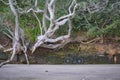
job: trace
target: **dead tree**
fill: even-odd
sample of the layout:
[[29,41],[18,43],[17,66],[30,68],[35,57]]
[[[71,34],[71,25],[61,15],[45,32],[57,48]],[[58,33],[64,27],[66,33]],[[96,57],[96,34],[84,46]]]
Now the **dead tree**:
[[[80,6],[78,7],[80,8],[82,7],[82,9],[79,9],[83,11],[87,10],[90,14],[93,13],[104,10],[104,9],[108,3],[109,1],[110,0],[106,0],[102,2],[98,2],[96,3],[88,1],[89,2],[85,1],[84,4],[84,6],[81,6],[78,2],[77,4],[76,0],[73,0],[70,5],[68,9],[68,14],[60,17],[57,20],[55,17],[55,0],[46,0],[45,9],[43,10],[39,10],[38,8],[38,11],[36,11],[31,8],[29,11],[32,10],[34,12],[39,12],[39,11],[43,12],[43,16],[41,28],[40,27],[41,34],[37,37],[37,41],[36,42],[32,48],[32,54],[36,49],[37,47],[42,46],[40,47],[53,48],[53,49],[57,48],[57,49],[62,47],[70,41],[70,39],[69,39],[71,34],[72,28],[71,20],[70,19],[75,13],[76,7]],[[62,35],[59,37],[54,37],[53,39],[53,36],[58,29],[59,31],[60,26],[61,28],[63,24],[64,26],[66,22],[67,23],[68,21],[68,33],[66,35]],[[46,26],[46,20],[49,21],[49,26]],[[36,15],[36,19],[38,20],[39,23],[40,21]],[[36,7],[37,5],[37,0],[36,1]],[[87,19],[86,20],[87,22]]]
[[[6,61],[0,64],[0,66],[1,66],[13,60],[14,56],[22,51],[25,55],[26,57],[27,63],[29,63],[26,52],[27,52],[27,44],[25,40],[24,31],[20,28],[19,24],[19,20],[18,13],[22,14],[27,13],[33,12],[31,13],[33,13],[35,17],[38,22],[40,29],[40,35],[38,36],[36,41],[31,50],[32,50],[32,54],[36,49],[36,48],[40,47],[53,48],[53,49],[57,48],[57,49],[62,47],[70,41],[70,37],[72,29],[71,17],[73,17],[75,13],[76,7],[77,9],[78,3],[77,4],[76,0],[72,0],[72,1],[69,7],[68,8],[68,14],[62,16],[56,19],[55,14],[55,0],[45,0],[46,2],[44,8],[44,10],[41,10],[38,6],[38,0],[32,0],[34,1],[34,5],[33,3],[32,7],[26,8],[25,10],[18,6],[17,4],[17,0],[8,0],[8,2],[7,4],[4,0],[0,0],[1,1],[5,4],[9,6],[15,18],[15,25],[14,34],[13,32],[12,37],[8,36],[9,37],[12,39],[13,44],[11,49],[8,49],[12,51],[12,55],[9,60]],[[100,10],[101,8],[99,4],[89,3],[85,4],[87,3],[85,2],[83,10],[88,10],[89,13],[93,13]],[[58,31],[60,27],[61,27],[66,24],[67,22],[68,24],[68,31],[66,35],[62,35],[58,37],[53,37],[56,31]],[[39,20],[37,13],[39,13],[43,16],[41,21],[40,18]],[[107,4],[109,0],[106,0],[106,2]],[[49,24],[49,25],[45,23],[48,22]]]
[[[14,56],[22,51],[25,54],[28,65],[29,63],[26,52],[27,52],[27,45],[25,41],[24,32],[20,27],[19,24],[19,20],[18,13],[28,13],[32,11],[38,22],[40,28],[41,34],[37,37],[37,41],[36,42],[32,48],[32,52],[33,52],[37,49],[36,48],[40,46],[50,48],[56,48],[60,47],[64,45],[68,42],[69,42],[69,38],[71,33],[72,27],[71,23],[70,18],[71,17],[75,14],[75,10],[77,6],[77,4],[75,0],[73,0],[70,6],[69,5],[69,10],[67,15],[62,16],[57,19],[55,19],[55,0],[46,0],[45,8],[46,9],[42,10],[37,7],[37,2],[38,4],[37,0],[35,0],[35,4],[34,5],[35,9],[32,8],[32,7],[28,9],[24,10],[18,6],[17,5],[17,10],[15,6],[16,6],[16,0],[8,0],[8,3],[7,3],[3,0],[1,0],[4,4],[9,5],[10,8],[15,18],[15,26],[14,33],[10,33],[13,35],[11,36],[6,35],[10,38],[11,38],[13,43],[12,48],[11,48],[5,51],[12,51],[12,56],[6,61],[1,63],[0,66],[0,67],[7,63],[8,63],[13,60]],[[57,30],[58,30],[60,26],[64,25],[67,21],[68,23],[69,28],[68,30],[68,34],[66,35],[61,36],[56,38],[52,38],[52,37],[56,31]],[[43,15],[42,22],[41,24],[40,20],[36,14],[37,13],[41,13]],[[48,25],[50,26],[46,26],[46,20],[48,20],[50,24]],[[50,44],[45,44],[48,43]]]
[[[43,10],[44,12],[43,11],[43,16],[41,28],[41,34],[37,37],[37,41],[36,42],[32,48],[32,54],[36,49],[36,48],[40,46],[48,48],[53,48],[53,49],[62,47],[67,43],[71,40],[69,40],[71,33],[72,27],[70,17],[71,17],[75,14],[75,10],[77,6],[77,4],[76,0],[73,0],[70,5],[69,7],[68,14],[60,17],[57,19],[55,17],[55,0],[46,0],[45,9]],[[64,26],[66,22],[67,23],[68,21],[68,33],[65,35],[63,35],[59,37],[54,37],[53,39],[53,36],[58,29],[59,31],[59,29],[63,24]],[[46,24],[46,20],[49,21],[49,25],[47,27]],[[36,17],[38,20],[39,23],[40,21],[37,17],[37,16]]]
[[25,40],[24,33],[24,32],[19,26],[18,12],[16,10],[14,6],[14,4],[13,0],[9,0],[9,3],[5,3],[8,4],[15,18],[15,26],[14,33],[10,33],[12,34],[11,38],[9,35],[8,37],[12,39],[13,44],[12,42],[12,48],[9,49],[9,51],[12,51],[12,56],[10,57],[11,58],[6,61],[1,63],[0,66],[0,67],[6,64],[7,63],[8,63],[13,60],[13,59],[15,55],[15,54],[19,54],[22,50],[24,52],[28,65],[29,63],[26,52],[27,52],[27,43],[26,45],[24,38]]

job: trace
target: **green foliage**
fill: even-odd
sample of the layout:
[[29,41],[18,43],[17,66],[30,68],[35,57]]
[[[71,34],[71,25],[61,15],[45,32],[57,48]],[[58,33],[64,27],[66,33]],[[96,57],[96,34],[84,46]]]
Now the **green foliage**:
[[[0,13],[6,12],[7,9],[9,12],[9,8],[7,7],[10,7],[4,4],[0,1]],[[4,1],[5,1],[6,0],[4,0]]]
[[40,33],[40,29],[37,21],[35,17],[31,14],[28,15],[24,14],[22,15],[20,15],[19,22],[20,20],[20,25],[23,29],[25,32],[25,34],[29,41],[30,40],[32,42],[34,42],[36,38]]
[[[32,7],[33,8],[35,8],[34,3],[35,5],[35,0],[17,0],[17,4],[19,7],[24,9],[28,9]],[[38,6],[40,9],[44,9],[45,0],[38,0],[37,8]]]
[[120,36],[120,20],[117,20],[115,21],[109,25],[105,26],[107,27],[103,29],[103,34],[107,36],[109,35],[112,36]]
[[55,18],[58,18],[62,16],[67,14],[68,6],[70,4],[71,0],[66,0],[65,2],[62,0],[56,0],[55,5]]
[[[74,28],[73,26],[73,31],[81,31],[81,30],[86,32],[87,34],[87,36],[92,37],[101,36],[99,35],[110,36],[120,36],[120,13],[119,9],[120,11],[120,2],[119,4],[115,2],[117,2],[117,0],[113,2],[112,0],[111,0],[108,5],[103,11],[99,11],[92,14],[90,14],[86,11],[82,12],[79,10],[77,10],[75,17],[72,22],[73,22]],[[93,1],[95,0],[91,0]],[[114,6],[113,4],[114,2]],[[112,5],[112,9],[111,7]]]
[[5,35],[11,38],[12,36],[13,38],[13,34],[9,27],[5,24],[4,25],[3,18],[4,17],[0,17],[0,35],[6,34]]
[[[8,5],[6,5],[0,1],[0,18],[2,18],[2,20],[6,20],[4,19],[9,20],[14,23],[14,18],[13,14],[12,14],[10,9]],[[3,0],[7,2],[9,1],[7,0]]]
[[[101,36],[99,35],[110,36],[120,36],[120,4],[116,4],[112,6],[112,4],[120,0],[108,0],[110,1],[109,3],[103,11],[99,11],[95,13],[91,14],[87,12],[89,11],[82,11],[78,9],[84,8],[86,4],[85,2],[87,1],[92,3],[96,3],[100,1],[105,1],[103,0],[76,0],[79,2],[80,6],[81,7],[77,8],[76,15],[75,13],[73,20],[72,18],[73,28],[73,32],[82,31],[83,33],[83,31],[87,33],[87,36],[92,37]],[[35,17],[30,12],[29,14],[25,14],[19,15],[20,26],[24,29],[26,37],[32,42],[34,42],[36,37],[39,35],[40,31],[38,23]],[[55,17],[56,19],[59,18],[59,17],[67,14],[68,8],[72,0],[56,0],[55,5]],[[10,10],[9,6],[5,5],[2,3],[0,3],[1,7],[0,10],[0,14],[3,14],[1,15],[0,15],[4,17],[4,19],[9,19],[13,24],[14,22],[14,17]],[[17,0],[18,6],[25,9],[29,9],[31,7],[35,8],[32,5],[34,0]],[[65,34],[68,30],[68,27],[66,23],[65,25],[59,28],[61,29],[57,31],[57,36]],[[40,9],[44,9],[45,0],[38,0],[38,6]],[[42,16],[39,14],[36,15],[39,16],[40,19],[42,19]],[[46,22],[48,26],[48,24],[50,23]]]
[[90,28],[87,32],[87,36],[90,36],[95,37],[99,35],[100,33],[100,32],[97,27],[94,27]]
[[39,32],[40,32],[38,28],[40,27],[35,27],[34,29],[28,28],[24,28],[27,38],[32,42],[34,42],[39,34]]

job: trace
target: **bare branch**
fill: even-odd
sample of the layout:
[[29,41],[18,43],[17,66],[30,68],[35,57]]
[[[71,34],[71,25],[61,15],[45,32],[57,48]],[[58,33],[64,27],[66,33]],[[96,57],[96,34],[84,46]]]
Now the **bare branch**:
[[[44,35],[42,35],[38,36],[38,38],[35,44],[32,49],[32,52],[34,52],[36,48],[43,45],[47,47],[47,45],[45,43],[51,43],[53,44],[48,44],[48,48],[49,47],[52,46],[50,47],[54,47],[54,48],[59,46],[59,47],[68,42],[67,39],[69,39],[71,33],[72,27],[71,20],[70,22],[70,17],[72,17],[75,13],[76,8],[78,5],[76,2],[76,0],[73,0],[69,8],[69,13],[66,15],[62,16],[59,18],[55,20],[54,18],[55,14],[54,12],[55,8],[54,1],[56,0],[47,0],[49,1],[45,3],[47,3],[45,6],[42,23],[44,28],[46,27],[45,20],[46,22],[47,17],[44,17],[48,15],[47,14],[49,14],[50,18],[48,16],[48,20],[50,23],[48,29],[46,30],[45,31]],[[58,30],[60,26],[64,25],[64,24],[68,22],[69,29],[68,30],[68,34],[66,35],[55,38],[51,37],[55,34],[56,30]],[[57,42],[61,41],[60,42],[60,43]],[[47,12],[48,9],[48,13]]]
[[61,36],[55,39],[50,39],[47,41],[46,42],[50,44],[42,44],[41,47],[43,47],[53,49],[59,49],[63,47],[68,43],[70,42],[69,36],[67,35],[63,35],[65,36]]
[[[75,9],[77,8],[78,4],[75,4],[74,8],[73,8],[73,11],[71,11],[71,7],[69,7],[69,14],[68,15],[63,16],[57,19],[56,22],[62,21],[63,19],[69,18],[69,17],[73,16],[75,14]],[[71,6],[74,4],[71,4]],[[72,2],[73,3],[73,2]]]
[[63,43],[57,44],[47,44],[49,45],[45,44],[42,44],[41,47],[43,47],[51,49],[59,49],[63,47],[68,43],[71,41],[67,40]]
[[[18,14],[14,6],[13,1],[14,0],[9,0],[9,5],[12,12],[15,17],[15,29],[12,40],[13,40],[13,45],[11,49],[8,49],[11,50],[12,50],[12,55],[9,60],[6,61],[1,63],[0,66],[0,67],[5,64],[13,60],[13,59],[15,55],[16,54],[21,52],[21,51],[25,52],[26,55],[26,47],[23,48],[24,45],[25,47],[24,40],[24,35],[22,34],[24,34],[22,30],[19,26]],[[22,39],[23,46],[21,45],[20,38]],[[7,51],[8,51],[8,50],[7,50]]]
[[82,44],[88,44],[92,43],[101,39],[102,38],[98,37],[96,38],[86,42],[80,41]]
[[70,19],[68,21],[69,30],[68,31],[68,36],[70,36],[72,31],[72,23]]
[[95,3],[91,2],[87,3],[89,5],[86,5],[87,9],[89,12],[90,13],[94,13],[99,11],[103,11],[107,5],[109,1],[110,0],[104,0],[106,1],[102,1],[102,3],[99,2]]
[[6,5],[8,5],[10,4],[4,1],[5,0],[0,0],[1,1]]
[[27,12],[28,13],[32,11],[36,13],[43,13],[45,11],[38,9],[40,8],[36,8],[36,10],[32,8],[29,9],[24,12]]
[[73,0],[70,6],[69,7],[69,13],[71,14],[72,13],[71,10],[72,7],[77,4],[76,1],[77,0]]
[[48,3],[48,10],[50,15],[50,19],[51,21],[54,20],[54,11],[55,5],[54,4],[54,0],[50,0],[50,3]]
[[60,26],[65,24],[68,20],[68,18],[66,19],[64,19],[58,22],[55,22],[57,23],[55,24]]
[[37,7],[38,1],[39,0],[35,0],[35,7]]
[[38,22],[41,34],[41,36],[43,32],[41,31],[43,31],[41,26],[42,26],[40,21],[35,12],[33,12],[34,15]]
[[113,10],[114,8],[114,6],[119,5],[120,7],[120,0],[119,2],[113,3],[111,7]]
[[48,0],[46,0],[44,11],[43,17],[42,20],[42,28],[43,26],[45,33],[47,30],[46,23],[46,19],[50,21],[50,19],[47,15],[47,10],[48,4]]
[[0,43],[0,51],[4,49],[4,48]]
[[63,36],[62,36],[55,38],[57,39],[48,39],[44,41],[46,42],[55,43],[56,42],[64,40],[69,38],[69,36],[67,35]]
[[[17,6],[17,10],[20,14],[23,14],[23,13],[28,13],[32,11],[36,13],[43,13],[44,12],[43,10],[39,9],[39,7],[37,7],[37,0],[35,0],[35,4],[31,6],[28,6],[29,8],[24,9],[18,6],[18,5],[16,5]],[[35,7],[33,8],[33,6]],[[34,9],[35,8],[35,9]]]
[[13,48],[10,48],[3,51],[4,52],[8,52],[13,50]]
[[9,35],[5,32],[3,30],[3,34],[4,34],[11,39],[13,39],[13,37]]

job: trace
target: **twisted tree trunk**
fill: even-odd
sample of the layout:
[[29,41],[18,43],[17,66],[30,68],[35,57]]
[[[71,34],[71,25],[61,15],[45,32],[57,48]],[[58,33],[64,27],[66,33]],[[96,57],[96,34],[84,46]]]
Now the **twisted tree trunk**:
[[[69,7],[69,11],[67,15],[62,16],[57,19],[55,19],[55,0],[47,0],[46,3],[43,15],[42,24],[43,22],[42,27],[43,28],[45,33],[44,34],[40,34],[37,38],[37,40],[33,47],[32,48],[32,54],[36,49],[36,48],[40,46],[48,48],[53,48],[53,49],[62,47],[70,41],[69,38],[71,34],[72,27],[70,17],[71,17],[75,14],[75,10],[77,6],[77,4],[76,0],[73,0],[70,6]],[[60,27],[66,23],[68,22],[68,29],[69,27],[68,32],[68,34],[60,36],[61,37],[52,38],[55,33]],[[49,22],[49,26],[47,27],[45,23],[46,20],[50,21]]]
[[[16,54],[21,53],[19,52],[23,51],[26,57],[27,62],[29,65],[29,63],[26,52],[27,50],[27,48],[25,44],[24,43],[24,36],[22,30],[19,26],[19,23],[18,14],[14,6],[13,1],[14,0],[9,0],[9,6],[15,18],[15,29],[14,33],[12,37],[13,46],[10,50],[12,51],[12,56],[10,57],[11,58],[6,61],[1,63],[0,66],[0,67],[6,64],[7,63],[8,63],[13,60],[13,59],[15,55]],[[22,40],[22,44],[21,45],[20,40]]]

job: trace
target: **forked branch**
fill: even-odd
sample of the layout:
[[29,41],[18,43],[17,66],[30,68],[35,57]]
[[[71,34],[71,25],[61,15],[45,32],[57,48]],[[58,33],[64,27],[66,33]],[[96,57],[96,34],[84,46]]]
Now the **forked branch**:
[[[70,36],[72,28],[72,23],[71,25],[70,17],[71,17],[75,14],[75,10],[78,5],[77,6],[76,0],[73,0],[70,6],[69,7],[69,11],[67,15],[62,16],[57,19],[55,19],[55,0],[47,0],[46,4],[47,3],[44,10],[45,11],[43,17],[43,21],[42,19],[43,23],[42,21],[44,27],[46,27],[45,20],[48,20],[50,24],[49,23],[48,29],[45,29],[45,33],[43,35],[39,35],[35,44],[32,48],[32,52],[33,52],[35,51],[37,47],[42,46],[43,48],[43,45],[48,48],[49,47],[56,48],[61,47],[61,46],[66,44],[66,43],[70,41],[68,40]],[[60,36],[60,37],[53,38],[53,36],[55,33],[60,27],[61,26],[67,23],[68,22],[69,29],[68,30],[68,34]]]

